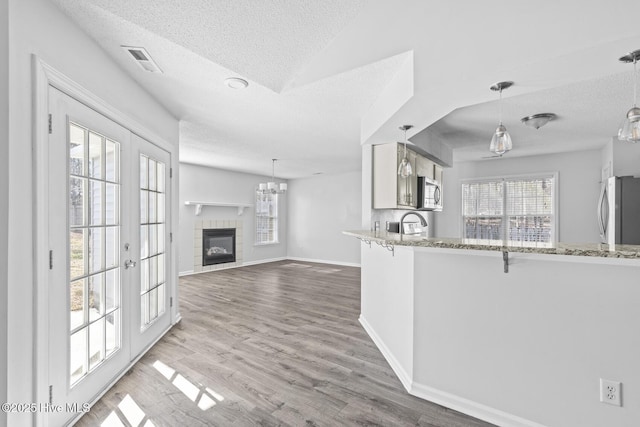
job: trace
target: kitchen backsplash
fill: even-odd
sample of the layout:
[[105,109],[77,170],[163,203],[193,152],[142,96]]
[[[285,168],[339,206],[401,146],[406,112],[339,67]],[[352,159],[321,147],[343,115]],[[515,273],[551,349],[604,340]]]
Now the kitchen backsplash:
[[[385,230],[386,221],[393,222],[399,222],[401,218],[408,210],[388,209],[373,209],[371,212],[371,218],[370,229],[373,230],[376,221],[379,221],[380,225],[380,230]],[[434,216],[434,212],[422,211],[417,213],[423,216],[427,221],[428,225],[427,230],[427,237],[433,237],[433,229],[432,225]],[[410,222],[417,222],[418,220],[415,216],[411,215],[406,218],[405,221]]]

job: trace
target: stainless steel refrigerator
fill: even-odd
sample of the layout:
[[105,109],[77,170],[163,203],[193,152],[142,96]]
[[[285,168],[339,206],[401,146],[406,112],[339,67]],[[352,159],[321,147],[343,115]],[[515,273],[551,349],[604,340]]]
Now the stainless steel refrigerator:
[[602,183],[598,207],[598,223],[600,230],[601,242],[611,244],[629,244],[640,245],[640,178],[626,176],[624,177],[611,177]]

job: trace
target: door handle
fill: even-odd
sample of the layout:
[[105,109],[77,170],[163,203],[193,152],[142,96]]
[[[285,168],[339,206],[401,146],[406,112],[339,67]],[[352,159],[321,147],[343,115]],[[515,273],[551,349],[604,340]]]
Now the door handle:
[[136,266],[136,262],[132,260],[126,260],[124,264],[126,270],[127,269],[131,267],[135,267]]

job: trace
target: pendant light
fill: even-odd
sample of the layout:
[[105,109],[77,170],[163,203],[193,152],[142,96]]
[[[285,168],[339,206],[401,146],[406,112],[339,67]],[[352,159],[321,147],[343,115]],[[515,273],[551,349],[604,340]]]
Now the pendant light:
[[505,81],[503,82],[499,82],[489,87],[493,91],[498,91],[500,95],[499,102],[499,124],[491,140],[490,147],[490,151],[498,155],[501,155],[512,149],[512,144],[511,137],[502,123],[502,91],[512,86],[514,82],[510,81]]
[[270,182],[264,183],[259,183],[257,193],[260,194],[282,194],[286,192],[287,188],[287,183],[280,183],[276,186],[274,175],[275,169],[275,162],[279,159],[272,159],[272,178]]
[[399,129],[404,131],[404,155],[398,167],[398,175],[404,178],[406,178],[412,175],[412,167],[407,157],[407,139],[406,132],[414,126],[411,125],[402,125]]
[[628,111],[626,116],[620,126],[618,133],[618,140],[634,143],[640,142],[640,108],[637,107],[637,62],[640,57],[640,50],[636,50],[618,59],[622,62],[627,63],[633,62],[634,66],[634,100],[633,107]]

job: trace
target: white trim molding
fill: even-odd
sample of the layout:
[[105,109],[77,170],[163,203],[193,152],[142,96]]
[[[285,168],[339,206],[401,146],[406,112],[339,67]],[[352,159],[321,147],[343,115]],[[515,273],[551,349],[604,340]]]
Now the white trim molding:
[[250,204],[234,203],[207,202],[195,201],[185,201],[184,204],[188,206],[191,205],[195,206],[195,216],[199,216],[201,214],[203,206],[224,207],[236,207],[238,211],[238,216],[241,216],[244,212],[244,208],[250,208],[251,206]]
[[355,263],[338,261],[330,260],[315,259],[299,257],[286,257],[287,260],[306,262],[326,264],[343,266],[352,267],[361,267],[361,263]]
[[378,348],[391,367],[394,372],[404,387],[409,393],[412,388],[412,380],[411,375],[409,375],[399,361],[395,358],[393,354],[372,327],[362,315],[359,316],[359,321],[374,343]]
[[[33,54],[32,58],[32,109],[32,140],[34,179],[33,184],[33,201],[35,213],[33,217],[34,239],[34,299],[33,297],[35,330],[32,338],[34,353],[33,402],[49,402],[49,338],[48,334],[49,304],[49,293],[48,284],[50,280],[49,259],[48,218],[46,214],[49,204],[48,184],[49,170],[49,87],[55,88],[124,127],[134,134],[171,153],[171,164],[177,171],[177,159],[176,148],[166,140],[98,97]],[[171,296],[175,302],[171,312],[171,325],[175,325],[181,318],[178,308],[177,251],[173,250],[171,264]],[[37,426],[46,426],[48,421],[46,412],[36,412],[33,416],[33,424]],[[171,207],[172,229],[177,228],[177,205]],[[177,179],[171,183],[173,193],[178,194]],[[126,371],[137,361],[138,357],[122,372]]]
[[380,351],[400,381],[407,392],[412,395],[474,417],[504,427],[545,427],[544,425],[513,415],[474,401],[415,382],[411,376],[396,358],[372,327],[362,315],[359,315],[359,321],[369,336]]
[[505,427],[544,427],[546,426],[534,422],[467,399],[421,384],[413,382],[408,393],[415,396],[446,407],[494,424]]

